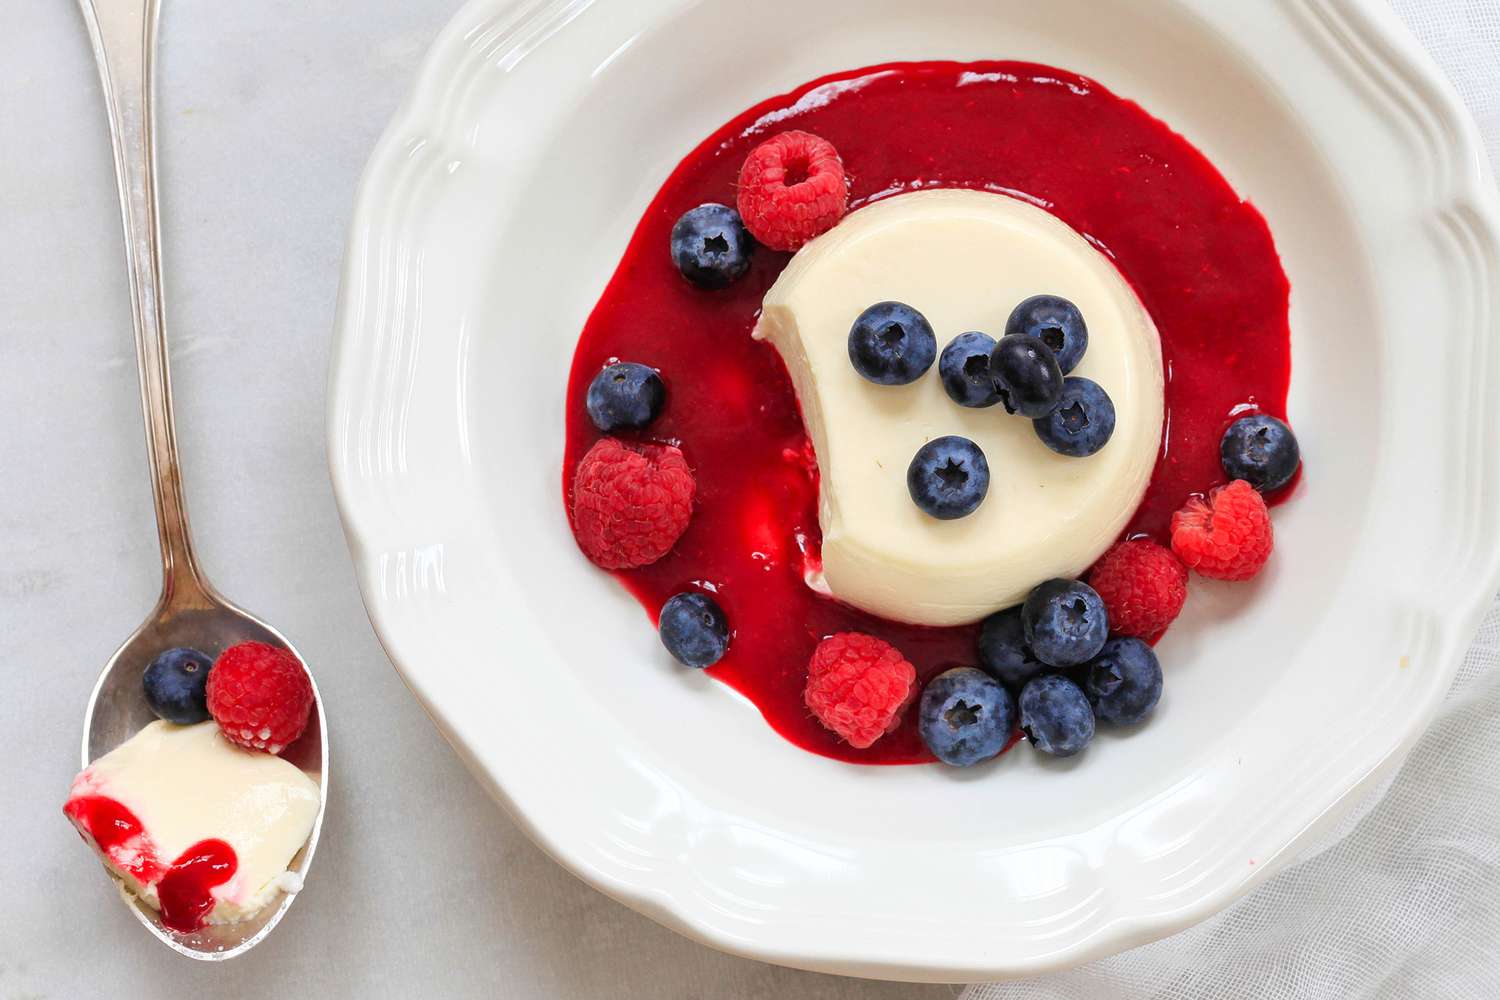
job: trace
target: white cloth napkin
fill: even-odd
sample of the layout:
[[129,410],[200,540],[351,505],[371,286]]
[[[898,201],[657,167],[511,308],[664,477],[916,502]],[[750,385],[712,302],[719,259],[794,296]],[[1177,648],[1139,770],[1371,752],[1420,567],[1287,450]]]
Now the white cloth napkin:
[[[1367,797],[1344,823],[1262,887],[1215,917],[1170,938],[1061,974],[1014,982],[970,986],[962,1000],[1426,1000],[1500,1000],[1500,607],[1497,603],[1482,628],[1438,717],[1393,779]],[[1500,169],[1500,0],[1391,0],[1393,7],[1434,56],[1478,120],[1492,161]]]

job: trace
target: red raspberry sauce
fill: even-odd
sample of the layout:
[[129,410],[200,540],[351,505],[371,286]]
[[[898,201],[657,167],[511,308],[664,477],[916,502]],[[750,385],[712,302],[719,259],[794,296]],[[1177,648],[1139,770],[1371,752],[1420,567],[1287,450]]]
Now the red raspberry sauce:
[[237,869],[237,856],[229,844],[219,839],[206,839],[191,846],[173,864],[157,886],[163,924],[173,930],[185,932],[196,930],[205,924],[215,902],[209,890],[230,880]]
[[237,869],[237,856],[230,845],[220,839],[207,839],[194,844],[168,867],[160,863],[155,845],[139,820],[127,806],[107,796],[89,795],[72,798],[64,805],[64,813],[83,831],[87,831],[101,850],[118,866],[144,884],[157,884],[162,924],[170,929],[186,933],[202,928],[215,904],[210,889],[231,880]]
[[133,812],[116,800],[99,794],[71,798],[64,804],[64,813],[83,831],[87,831],[99,848],[115,865],[143,883],[150,884],[160,879],[165,871],[157,856],[156,847]]
[[1283,417],[1290,370],[1287,281],[1265,221],[1187,141],[1138,106],[1073,73],[1034,64],[925,62],[880,66],[824,78],[747,110],[714,133],[678,165],[651,203],[579,340],[569,384],[564,479],[565,495],[578,459],[600,437],[585,413],[584,396],[591,377],[613,358],[659,367],[668,387],[668,405],[644,437],[680,443],[698,479],[698,499],[692,523],[671,554],[649,566],[616,574],[654,616],[673,593],[696,587],[715,591],[734,631],[729,653],[709,673],[748,696],[777,732],[803,749],[860,764],[929,762],[910,710],[900,728],[864,750],[853,749],[819,725],[802,704],[807,662],[819,639],[839,631],[863,630],[891,642],[916,666],[920,683],[949,666],[974,663],[977,626],[935,629],[890,622],[815,595],[802,583],[803,550],[815,559],[819,544],[816,476],[792,387],[775,348],[750,338],[761,300],[791,256],[758,248],[747,276],[724,291],[699,291],[679,276],[668,254],[670,228],[681,212],[706,201],[734,204],[736,175],[748,151],[771,134],[796,127],[834,143],[850,176],[852,208],[900,192],[933,187],[981,188],[1019,194],[1053,212],[1112,258],[1159,327],[1166,373],[1166,432],[1152,482],[1126,533],[1165,538],[1170,515],[1187,497],[1223,482],[1216,447],[1231,416],[1245,407]]

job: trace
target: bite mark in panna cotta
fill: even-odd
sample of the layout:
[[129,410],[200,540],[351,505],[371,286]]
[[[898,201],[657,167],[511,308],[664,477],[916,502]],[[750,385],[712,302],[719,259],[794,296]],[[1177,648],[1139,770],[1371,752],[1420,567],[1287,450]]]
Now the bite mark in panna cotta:
[[[791,377],[820,469],[821,570],[809,570],[809,583],[849,604],[889,619],[936,627],[967,623],[1020,601],[1039,580],[1080,575],[1119,536],[1139,506],[1157,460],[1163,423],[1163,359],[1155,325],[1113,263],[1059,218],[1019,199],[986,191],[949,189],[905,193],[865,206],[798,252],[767,294],[755,335],[777,347]],[[1007,414],[1000,405],[982,409],[961,408],[946,395],[935,367],[909,386],[883,386],[866,381],[850,365],[847,342],[850,326],[862,310],[880,300],[899,300],[922,311],[936,332],[939,350],[960,333],[976,329],[998,338],[1013,307],[1038,292],[1062,295],[1079,306],[1089,326],[1089,349],[1074,374],[1094,379],[1111,395],[1118,415],[1114,435],[1102,451],[1083,460],[1055,454],[1036,436],[1030,420]],[[950,433],[970,438],[984,450],[992,474],[988,496],[973,514],[953,522],[933,519],[914,506],[904,481],[907,464],[925,442]]]

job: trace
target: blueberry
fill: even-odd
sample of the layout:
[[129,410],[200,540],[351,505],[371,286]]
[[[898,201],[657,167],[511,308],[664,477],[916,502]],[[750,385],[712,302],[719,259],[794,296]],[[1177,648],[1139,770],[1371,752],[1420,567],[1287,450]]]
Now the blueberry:
[[959,405],[975,408],[989,407],[1000,400],[990,369],[990,356],[996,341],[982,332],[967,332],[959,335],[944,348],[938,362],[940,378],[948,395]]
[[1100,595],[1082,581],[1055,578],[1041,584],[1031,591],[1022,606],[1022,619],[1026,640],[1036,658],[1053,667],[1070,667],[1085,663],[1097,655],[1105,643],[1108,632],[1107,612]]
[[929,369],[936,356],[936,340],[931,326],[921,313],[904,303],[885,301],[866,308],[855,320],[848,337],[848,353],[853,367],[863,378],[881,385],[904,385],[915,381]]
[[1033,655],[1025,639],[1021,608],[1015,607],[989,616],[982,624],[977,646],[978,656],[981,667],[1013,691],[1017,691],[1033,677],[1047,669],[1045,665]]
[[920,700],[918,714],[919,733],[929,750],[941,761],[954,766],[965,767],[993,758],[1005,748],[1015,724],[1016,712],[1013,696],[994,679],[982,671],[971,667],[958,667],[939,674],[927,683]]
[[726,652],[730,637],[727,619],[717,602],[707,595],[694,592],[684,592],[669,598],[662,607],[658,622],[660,639],[672,656],[686,666],[702,668],[716,663]]
[[1224,433],[1220,445],[1221,464],[1229,479],[1244,479],[1261,492],[1269,492],[1284,486],[1294,475],[1300,463],[1300,448],[1294,433],[1284,422],[1269,415],[1253,415],[1237,419]]
[[1063,374],[1071,372],[1083,358],[1088,342],[1087,326],[1080,311],[1070,300],[1054,295],[1035,295],[1021,302],[1010,315],[1005,328],[1005,334],[1021,334],[1040,338],[1052,349]]
[[206,682],[213,663],[213,658],[196,649],[181,647],[163,651],[148,665],[143,676],[143,686],[146,699],[154,714],[166,721],[182,725],[189,725],[207,720],[210,716],[206,703]]
[[1095,718],[1085,693],[1071,680],[1056,674],[1036,678],[1026,684],[1018,699],[1021,729],[1037,750],[1059,757],[1069,757],[1081,751],[1091,742],[1095,732]]
[[592,421],[598,429],[607,433],[619,430],[643,428],[656,418],[664,405],[666,392],[664,384],[658,372],[648,366],[632,362],[617,362],[602,369],[591,382],[586,395],[586,407]]
[[910,464],[907,473],[907,484],[912,499],[921,510],[935,518],[946,520],[961,518],[973,512],[985,498],[989,484],[989,470],[986,458],[979,446],[967,438],[951,435],[934,439],[921,447]]
[[1099,654],[1087,664],[1084,687],[1097,719],[1121,725],[1129,725],[1142,721],[1154,709],[1162,693],[1163,677],[1158,659],[1150,646],[1138,638],[1128,637],[1110,638]]
[[726,287],[744,275],[748,269],[754,244],[738,213],[730,207],[715,203],[705,203],[684,213],[673,226],[670,239],[671,256],[677,267],[688,281],[701,288],[718,289]]
[[999,339],[991,355],[991,370],[999,398],[1008,413],[1035,419],[1050,413],[1057,404],[1064,385],[1064,378],[1052,350],[1041,339],[1020,334],[1010,334]]
[[1038,437],[1053,451],[1071,457],[1087,457],[1100,451],[1108,442],[1114,431],[1116,420],[1115,408],[1107,393],[1096,383],[1084,377],[1069,376],[1064,383],[1058,405],[1049,414],[1034,421],[1034,428]]

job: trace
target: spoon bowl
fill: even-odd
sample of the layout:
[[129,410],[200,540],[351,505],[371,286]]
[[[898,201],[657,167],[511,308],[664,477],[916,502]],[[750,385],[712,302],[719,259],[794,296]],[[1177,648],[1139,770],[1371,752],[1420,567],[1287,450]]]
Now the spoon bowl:
[[[306,662],[277,630],[222,598],[199,569],[193,550],[178,466],[162,291],[159,220],[155,180],[154,72],[159,0],[79,0],[94,52],[108,114],[122,214],[142,402],[163,570],[163,588],[155,609],[113,654],[98,678],[86,709],[81,750],[83,768],[125,742],[155,718],[143,694],[142,675],[155,656],[172,647],[189,646],[215,658],[233,644],[253,640],[285,648],[306,668]],[[165,928],[158,912],[134,898],[116,877],[121,896],[141,923],[170,949],[197,960],[222,961],[244,953],[265,938],[289,909],[296,894],[282,891],[250,919],[184,933]],[[318,840],[327,799],[328,745],[323,702],[309,671],[315,702],[306,730],[279,755],[311,777],[319,786],[319,805],[309,836],[287,866],[298,884],[307,875]]]
[[[144,699],[141,678],[147,666],[161,651],[180,646],[193,647],[215,659],[227,647],[244,641],[258,641],[285,648],[305,664],[293,646],[275,629],[205,588],[188,600],[163,601],[113,655],[99,675],[86,709],[81,760],[82,768],[120,745],[156,718]],[[158,912],[130,895],[121,884],[121,895],[137,919],[166,946],[191,958],[212,961],[226,960],[249,950],[275,928],[296,895],[282,891],[251,919],[230,924],[209,925],[187,934],[164,927]],[[318,842],[326,801],[327,738],[322,700],[310,673],[314,694],[314,708],[303,734],[279,755],[310,776],[319,786],[319,808],[306,843],[292,859],[287,870],[305,878]]]

